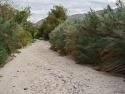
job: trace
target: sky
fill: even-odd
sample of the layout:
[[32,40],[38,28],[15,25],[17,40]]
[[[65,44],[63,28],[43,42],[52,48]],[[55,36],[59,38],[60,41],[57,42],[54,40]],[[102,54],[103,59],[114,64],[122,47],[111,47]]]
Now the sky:
[[88,12],[90,9],[91,8],[96,11],[97,10],[101,10],[105,8],[107,8],[105,7],[109,4],[112,8],[115,8],[115,4],[116,0],[13,0],[14,4],[18,6],[18,9],[20,6],[20,8],[28,6],[32,8],[31,9],[32,16],[28,19],[32,22],[36,22],[47,17],[48,13],[50,10],[51,9],[52,9],[54,5],[60,5],[64,7],[68,10],[67,13],[69,15],[75,14],[82,13],[82,14]]

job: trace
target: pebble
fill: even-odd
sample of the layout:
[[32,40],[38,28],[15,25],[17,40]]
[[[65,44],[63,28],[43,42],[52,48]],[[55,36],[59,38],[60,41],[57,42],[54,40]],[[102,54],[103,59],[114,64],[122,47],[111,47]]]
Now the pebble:
[[20,70],[16,71],[19,72],[19,71]]
[[46,70],[50,70],[52,69],[48,69]]
[[24,90],[28,90],[28,88],[24,88]]

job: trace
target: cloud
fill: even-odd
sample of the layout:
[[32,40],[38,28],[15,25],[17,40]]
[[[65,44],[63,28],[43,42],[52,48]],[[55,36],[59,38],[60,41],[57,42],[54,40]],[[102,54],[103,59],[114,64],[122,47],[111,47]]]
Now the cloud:
[[27,7],[25,6],[30,6],[31,8],[31,12],[35,15],[32,15],[29,19],[34,22],[36,22],[46,17],[47,17],[47,15],[50,10],[51,9],[52,9],[54,5],[61,5],[65,7],[66,9],[67,7],[68,13],[69,15],[77,13],[84,13],[90,10],[91,7],[94,10],[99,10],[105,8],[107,5],[108,3],[111,7],[115,7],[115,1],[117,0],[14,0],[15,4],[20,4],[20,6]]

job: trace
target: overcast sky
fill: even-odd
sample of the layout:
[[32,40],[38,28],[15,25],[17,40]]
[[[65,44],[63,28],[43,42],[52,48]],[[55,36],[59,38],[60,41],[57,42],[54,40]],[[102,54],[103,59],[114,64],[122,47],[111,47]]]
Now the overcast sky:
[[116,0],[13,0],[16,5],[19,5],[23,7],[28,6],[32,7],[31,8],[31,12],[34,14],[30,17],[30,19],[32,22],[36,22],[46,17],[47,17],[48,13],[50,10],[51,9],[52,9],[54,5],[60,5],[65,7],[65,9],[66,7],[68,11],[68,15],[70,15],[78,13],[85,13],[90,10],[91,7],[94,10],[99,10],[104,9],[107,5],[108,3],[113,9],[115,6],[115,4]]

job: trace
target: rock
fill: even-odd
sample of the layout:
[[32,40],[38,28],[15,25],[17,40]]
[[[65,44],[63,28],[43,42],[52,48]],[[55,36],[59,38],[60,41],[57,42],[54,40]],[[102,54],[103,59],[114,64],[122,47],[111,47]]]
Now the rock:
[[13,55],[13,57],[16,57],[16,55]]
[[78,86],[77,85],[73,85],[74,89],[78,89]]
[[88,87],[90,86],[85,86]]
[[66,83],[66,80],[62,79],[63,82]]
[[19,71],[20,70],[16,71],[19,72]]
[[89,81],[90,81],[90,79],[86,79]]
[[24,90],[28,90],[28,88],[24,88]]
[[94,70],[101,71],[101,69],[97,66],[93,68],[96,69]]
[[58,76],[58,78],[65,78],[62,76]]
[[47,70],[51,70],[49,67]]

